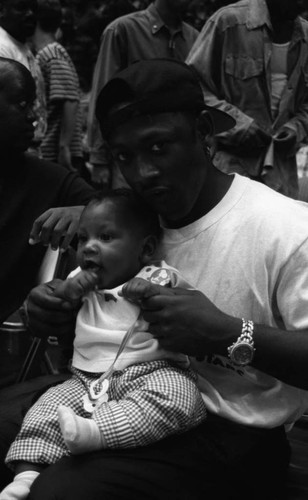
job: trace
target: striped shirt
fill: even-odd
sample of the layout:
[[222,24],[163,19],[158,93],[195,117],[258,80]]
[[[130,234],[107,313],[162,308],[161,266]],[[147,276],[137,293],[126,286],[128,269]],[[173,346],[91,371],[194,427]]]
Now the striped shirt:
[[[80,89],[78,77],[75,67],[69,55],[63,46],[56,42],[47,45],[37,53],[37,60],[41,68],[45,83],[47,103],[48,122],[47,127],[47,132],[41,146],[43,157],[49,160],[57,161],[59,150],[59,144],[63,105],[64,101],[76,101],[80,102]],[[72,157],[82,157],[81,109],[79,108],[76,119],[75,128],[70,147]]]

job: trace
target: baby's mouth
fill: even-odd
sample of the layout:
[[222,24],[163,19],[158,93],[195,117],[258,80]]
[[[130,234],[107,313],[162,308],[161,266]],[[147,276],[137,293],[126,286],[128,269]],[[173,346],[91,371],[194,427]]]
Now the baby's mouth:
[[96,273],[99,273],[101,271],[102,267],[100,265],[93,261],[86,261],[85,263],[84,261],[83,269],[88,270],[90,270]]

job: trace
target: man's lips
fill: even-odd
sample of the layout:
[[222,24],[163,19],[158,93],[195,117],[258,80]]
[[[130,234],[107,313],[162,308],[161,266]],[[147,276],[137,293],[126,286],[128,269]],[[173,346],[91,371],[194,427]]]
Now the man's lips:
[[36,22],[32,20],[28,20],[23,23],[23,26],[26,32],[33,32],[35,30],[36,26]]
[[157,187],[152,187],[144,189],[143,192],[143,196],[151,198],[156,198],[160,197],[165,196],[168,194],[169,190],[167,187],[163,186],[155,186]]

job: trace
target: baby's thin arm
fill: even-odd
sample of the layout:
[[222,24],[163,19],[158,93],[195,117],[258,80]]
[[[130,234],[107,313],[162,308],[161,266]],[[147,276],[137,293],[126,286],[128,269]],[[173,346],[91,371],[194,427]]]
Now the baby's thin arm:
[[62,282],[56,287],[54,291],[54,295],[65,300],[70,302],[74,302],[78,301],[88,292],[94,289],[98,281],[98,276],[94,271],[90,270],[81,270],[78,274]]

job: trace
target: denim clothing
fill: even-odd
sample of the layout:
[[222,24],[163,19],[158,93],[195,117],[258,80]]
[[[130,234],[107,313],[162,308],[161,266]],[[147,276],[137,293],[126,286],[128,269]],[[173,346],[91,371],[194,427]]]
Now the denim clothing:
[[147,9],[123,16],[112,22],[105,30],[102,37],[100,49],[94,73],[88,119],[88,142],[90,153],[90,162],[96,164],[108,163],[97,120],[95,118],[95,106],[97,97],[100,91],[110,78],[116,73],[137,60],[155,58],[173,58],[184,61],[198,36],[198,31],[183,21],[175,31],[171,31],[163,22],[155,6],[151,4]]
[[[227,112],[237,120],[236,127],[217,136],[217,150],[214,162],[219,169],[226,172],[237,172],[255,179],[261,180],[274,189],[296,198],[298,189],[295,151],[308,133],[308,46],[308,22],[299,17],[296,18],[291,42],[289,46],[287,65],[287,85],[282,95],[277,116],[273,117],[271,110],[271,77],[272,29],[269,13],[264,0],[242,0],[217,11],[206,23],[188,57],[187,62],[195,67],[201,78],[206,103]],[[282,152],[277,150],[273,137],[282,126],[292,128],[297,134],[297,144],[293,151]],[[251,124],[258,126],[257,130],[251,130]]]

